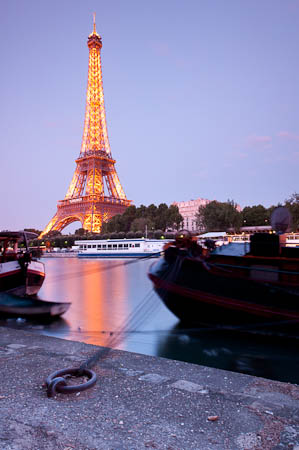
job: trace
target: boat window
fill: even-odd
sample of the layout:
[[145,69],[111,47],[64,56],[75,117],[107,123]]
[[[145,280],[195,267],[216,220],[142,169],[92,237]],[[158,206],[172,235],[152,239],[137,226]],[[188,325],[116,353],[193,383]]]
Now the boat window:
[[102,246],[103,250],[106,250],[106,245],[105,244]]
[[120,249],[124,248],[123,247],[123,244],[119,244],[118,247]]
[[117,249],[117,244],[113,244],[113,249]]
[[96,248],[96,245],[92,245],[92,248]]
[[91,248],[91,245],[86,246],[89,248]]
[[85,250],[87,247],[86,245],[83,246]]
[[128,248],[128,244],[124,244],[124,248]]
[[140,247],[140,244],[138,243],[139,244],[135,244],[135,247]]
[[100,248],[103,246],[99,245],[97,247],[98,249],[102,249]]
[[129,247],[132,247],[132,244],[129,244]]
[[79,248],[82,249],[84,248],[83,245],[80,245]]
[[108,246],[108,249],[111,249],[112,247],[112,245],[110,243]]

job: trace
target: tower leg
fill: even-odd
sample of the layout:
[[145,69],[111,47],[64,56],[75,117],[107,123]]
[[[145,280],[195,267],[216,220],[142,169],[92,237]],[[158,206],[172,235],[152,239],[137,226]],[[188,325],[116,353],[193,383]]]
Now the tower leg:
[[50,231],[55,229],[54,226],[56,224],[57,220],[57,212],[50,221],[46,227],[43,231],[39,236],[39,238],[41,238],[45,235]]

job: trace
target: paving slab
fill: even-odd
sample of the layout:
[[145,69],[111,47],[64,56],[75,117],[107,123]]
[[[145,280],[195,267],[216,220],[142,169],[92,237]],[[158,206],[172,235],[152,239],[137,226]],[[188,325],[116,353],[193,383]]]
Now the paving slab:
[[52,372],[69,367],[77,367],[100,348],[88,344],[32,334],[30,332],[0,327],[0,450],[140,450],[144,449],[183,450],[278,450],[282,449],[299,450],[299,386],[192,364],[116,350],[112,350],[107,358],[93,367],[99,379],[95,386],[83,392],[69,395],[58,394],[52,398],[47,397],[44,381]]

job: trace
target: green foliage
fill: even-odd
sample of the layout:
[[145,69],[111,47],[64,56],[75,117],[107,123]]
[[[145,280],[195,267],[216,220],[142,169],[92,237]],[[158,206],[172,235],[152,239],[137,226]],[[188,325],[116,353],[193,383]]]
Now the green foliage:
[[299,228],[299,193],[295,193],[291,195],[289,199],[287,199],[286,198],[285,205],[289,210],[291,214],[292,218],[291,230],[296,232]]
[[242,211],[242,222],[243,226],[260,226],[269,225],[270,221],[270,217],[269,210],[260,204],[261,205],[251,206],[246,206]]
[[144,233],[140,230],[139,230],[135,232],[134,235],[135,238],[140,238],[144,237]]
[[283,205],[279,203],[275,206],[274,205],[268,208],[261,205],[257,205],[250,207],[245,207],[242,212],[242,218],[244,226],[257,226],[270,225],[271,215],[275,208],[280,206],[284,206],[289,209],[292,218],[291,227],[291,231],[297,231],[299,228],[299,194],[294,192],[289,198],[285,200],[285,204]]
[[127,233],[130,231],[135,232],[140,231],[144,236],[147,229],[148,234],[160,228],[163,232],[169,228],[179,229],[182,222],[183,222],[183,218],[179,213],[177,206],[171,205],[169,208],[165,203],[161,203],[158,207],[152,204],[147,207],[143,205],[137,208],[133,205],[127,208],[123,214],[114,216],[106,223],[103,224],[102,233],[122,232]]
[[151,219],[144,217],[138,217],[140,218],[135,218],[131,224],[131,228],[130,226],[131,231],[140,231],[144,234],[146,230],[150,230],[154,228],[154,224],[151,220]]
[[48,232],[44,237],[44,239],[50,239],[57,236],[61,236],[62,235],[60,231],[56,230],[52,230]]
[[80,229],[75,230],[75,233],[73,233],[77,236],[86,236],[88,233],[88,231],[83,228],[78,228]]
[[156,239],[160,239],[162,236],[163,235],[163,231],[161,230],[156,230],[154,233],[154,238]]
[[207,231],[225,231],[231,228],[237,230],[240,228],[242,221],[242,217],[240,213],[236,208],[236,204],[232,201],[228,200],[229,201],[223,203],[217,201],[213,201],[204,206],[200,206],[197,216],[197,222],[199,227],[202,228],[202,227]]
[[24,231],[31,232],[37,234],[38,237],[40,235],[42,231],[32,228],[24,228]]

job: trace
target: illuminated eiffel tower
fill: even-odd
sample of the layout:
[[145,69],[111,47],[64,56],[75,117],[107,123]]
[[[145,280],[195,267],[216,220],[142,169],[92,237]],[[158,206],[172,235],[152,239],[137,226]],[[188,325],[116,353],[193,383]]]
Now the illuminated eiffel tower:
[[39,237],[41,237],[53,230],[60,231],[73,222],[80,221],[85,230],[98,233],[101,231],[102,223],[107,221],[114,215],[123,213],[131,203],[126,197],[120,182],[114,165],[116,161],[112,157],[108,137],[104,101],[100,51],[102,47],[102,39],[96,31],[95,18],[94,13],[93,32],[89,35],[87,44],[89,48],[89,61],[88,80],[84,129],[81,150],[79,156],[76,160],[76,169],[64,199],[58,202],[57,211]]

